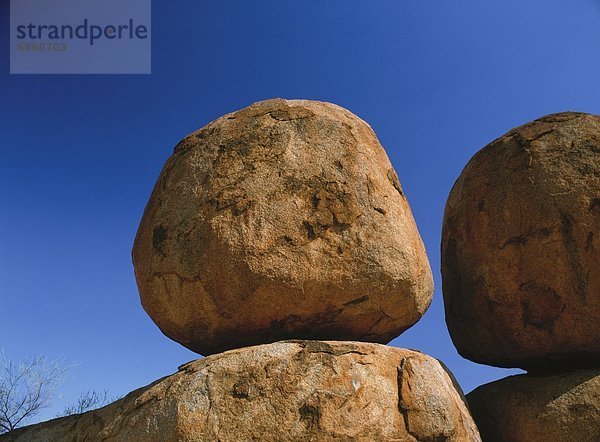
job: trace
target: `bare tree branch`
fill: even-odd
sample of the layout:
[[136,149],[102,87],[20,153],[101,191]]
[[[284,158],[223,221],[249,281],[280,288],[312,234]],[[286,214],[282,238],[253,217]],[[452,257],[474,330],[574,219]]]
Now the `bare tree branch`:
[[69,415],[82,413],[88,411],[104,406],[119,398],[114,397],[110,398],[108,394],[109,390],[106,389],[98,393],[96,390],[89,390],[82,393],[76,403],[65,407],[62,413],[56,415],[56,417],[61,417]]
[[62,358],[49,360],[44,356],[38,356],[27,358],[17,364],[7,358],[4,353],[0,351],[0,434],[12,430],[25,423],[45,408],[49,406],[54,396],[56,388],[64,379],[72,366],[66,366]]

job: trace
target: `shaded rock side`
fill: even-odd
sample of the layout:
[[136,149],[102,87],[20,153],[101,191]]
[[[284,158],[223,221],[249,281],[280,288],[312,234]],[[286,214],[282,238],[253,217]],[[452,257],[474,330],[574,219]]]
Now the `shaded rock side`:
[[446,319],[452,338],[461,355],[477,362],[504,367],[519,367],[532,371],[556,370],[600,365],[600,209],[600,117],[581,113],[563,113],[544,117],[515,129],[493,142],[475,155],[464,169],[453,188],[446,205],[442,238],[442,269]]
[[386,343],[416,322],[430,305],[433,288],[432,276],[425,250],[398,177],[372,129],[365,122],[341,107],[323,102],[275,99],[262,102],[222,117],[184,139],[164,166],[148,203],[135,240],[132,257],[143,308],[167,336],[194,351],[207,355],[238,347],[290,339],[319,339],[352,340]]
[[481,441],[461,393],[450,375],[437,360],[418,352],[379,345],[351,342],[289,341],[230,351],[189,363],[181,367],[177,373],[131,393],[124,398],[99,410],[59,419],[18,430],[0,438],[1,442],[16,441],[142,441],[146,442],[193,441],[424,441]]
[[535,376],[530,374],[509,377],[480,387],[467,395],[468,402],[483,439],[487,442],[600,442],[600,369],[587,369],[553,375]]

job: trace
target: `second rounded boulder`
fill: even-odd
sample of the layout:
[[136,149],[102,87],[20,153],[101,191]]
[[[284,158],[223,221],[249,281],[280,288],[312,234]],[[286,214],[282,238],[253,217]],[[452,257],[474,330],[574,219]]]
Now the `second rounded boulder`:
[[243,346],[292,338],[358,340],[386,343],[420,319],[430,303],[433,289],[431,270],[405,194],[387,156],[370,126],[343,108],[323,102],[278,99],[257,103],[243,110],[223,116],[180,142],[164,167],[148,203],[136,237],[133,252],[135,272],[143,306],[164,333],[194,351],[209,354]]
[[494,365],[542,371],[573,367],[596,366],[600,363],[600,200],[600,117],[581,113],[564,113],[545,117],[515,129],[487,146],[472,158],[453,187],[446,206],[442,239],[442,272],[447,324],[454,342],[462,355],[475,361]]

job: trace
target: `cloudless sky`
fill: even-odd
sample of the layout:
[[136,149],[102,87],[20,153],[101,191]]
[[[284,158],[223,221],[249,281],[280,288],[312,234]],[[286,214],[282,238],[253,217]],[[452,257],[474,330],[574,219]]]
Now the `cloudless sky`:
[[460,358],[451,342],[444,322],[439,257],[441,225],[446,197],[464,165],[477,150],[515,126],[549,113],[570,110],[600,114],[600,2],[596,0],[448,0],[200,1],[153,2],[153,74],[144,76],[9,75],[9,1],[0,0],[0,346],[12,359],[39,353],[79,364],[59,390],[65,395],[40,417],[49,419],[86,389],[108,389],[119,396],[175,371],[178,365],[198,356],[162,335],[140,306],[132,267],[130,251],[142,212],[161,168],[179,139],[223,114],[263,99],[276,97],[318,99],[342,105],[372,124],[399,174],[421,232],[435,276],[436,290],[431,308],[418,324],[393,341],[392,345],[419,349],[446,362],[466,392],[481,384],[516,372],[476,364]]

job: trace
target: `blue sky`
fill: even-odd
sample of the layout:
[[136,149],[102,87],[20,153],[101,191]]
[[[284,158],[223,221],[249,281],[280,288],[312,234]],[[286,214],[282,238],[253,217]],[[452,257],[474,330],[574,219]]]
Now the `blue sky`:
[[595,0],[382,1],[335,0],[302,2],[282,0],[200,2],[195,0],[153,3],[153,74],[145,76],[9,75],[9,1],[0,1],[0,346],[12,358],[39,353],[80,363],[60,389],[65,396],[40,417],[51,417],[84,390],[109,388],[112,394],[124,394],[174,371],[179,364],[198,357],[162,335],[140,307],[129,251],[146,202],[161,167],[181,138],[223,114],[271,97],[319,99],[343,105],[370,123],[385,146],[403,184],[428,251],[436,282],[435,300],[425,317],[391,345],[420,349],[446,362],[466,392],[481,384],[514,373],[462,360],[450,341],[443,317],[439,256],[441,224],[446,197],[464,165],[476,151],[511,128],[548,113],[571,110],[600,114],[600,4]]

